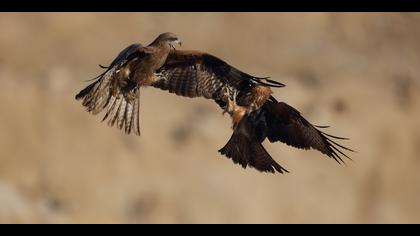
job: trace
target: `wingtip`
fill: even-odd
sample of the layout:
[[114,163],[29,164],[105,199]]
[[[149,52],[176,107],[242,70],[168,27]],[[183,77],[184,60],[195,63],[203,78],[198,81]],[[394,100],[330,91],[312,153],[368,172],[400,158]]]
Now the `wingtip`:
[[328,125],[314,125],[314,127],[323,129],[326,128],[330,128],[330,126]]
[[288,173],[290,172],[288,170],[281,166],[276,162],[275,162],[271,164],[273,165],[271,166],[275,169],[271,172],[274,173],[279,173],[283,174]]
[[74,96],[75,100],[80,100],[84,98],[86,94],[83,93],[84,90],[81,91]]
[[[252,80],[258,83],[266,86],[279,88],[287,86],[285,84],[278,82],[274,80],[268,79],[271,77],[253,77]],[[261,81],[263,80],[267,81],[265,82]]]

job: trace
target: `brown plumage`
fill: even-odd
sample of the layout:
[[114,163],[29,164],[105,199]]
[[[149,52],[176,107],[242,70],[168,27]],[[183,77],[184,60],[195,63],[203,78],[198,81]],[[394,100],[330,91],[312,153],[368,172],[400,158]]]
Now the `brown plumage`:
[[132,44],[121,52],[108,67],[100,66],[107,70],[97,77],[95,82],[85,88],[76,95],[77,100],[83,99],[83,104],[91,114],[97,114],[105,109],[106,111],[103,121],[108,120],[108,125],[113,126],[116,124],[119,129],[124,129],[127,134],[133,132],[137,135],[140,135],[139,120],[139,109],[140,87],[147,86],[151,84],[158,79],[155,75],[156,70],[160,68],[164,63],[168,54],[173,47],[172,43],[180,43],[179,39],[172,33],[164,33],[159,36],[148,46],[144,47],[140,44]]
[[145,48],[139,44],[133,44],[122,51],[98,78],[95,82],[88,86],[77,95],[75,99],[83,99],[83,104],[89,112],[96,114],[105,109],[106,113],[103,121],[109,118],[108,124],[112,126],[116,124],[119,129],[124,129],[127,134],[134,130],[135,134],[140,135],[139,122],[139,105],[140,87],[147,86],[152,86],[178,95],[192,98],[201,97],[214,100],[221,108],[231,116],[233,133],[229,141],[219,152],[245,168],[249,166],[264,172],[278,172],[283,173],[288,171],[279,165],[262,146],[262,142],[267,139],[271,142],[280,141],[294,147],[306,149],[313,148],[342,163],[342,156],[349,158],[341,149],[351,150],[337,143],[331,139],[345,139],[324,133],[316,128],[327,128],[320,126],[314,126],[301,116],[297,110],[282,102],[278,102],[272,95],[271,88],[284,87],[281,83],[265,78],[261,78],[250,75],[235,68],[219,58],[204,52],[174,50],[173,42],[181,43],[173,33],[166,33],[161,35]]

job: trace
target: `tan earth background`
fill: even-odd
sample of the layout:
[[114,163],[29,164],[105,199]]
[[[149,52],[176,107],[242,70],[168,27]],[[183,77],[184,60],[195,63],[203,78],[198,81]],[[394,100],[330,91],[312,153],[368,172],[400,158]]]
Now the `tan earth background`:
[[[0,22],[0,223],[420,223],[420,14],[382,13],[349,14],[335,13],[171,13],[0,13]],[[214,54],[240,69],[257,76],[267,76],[287,84],[285,88],[275,90],[275,96],[300,110],[306,118],[318,125],[331,125],[328,133],[352,138],[342,143],[357,150],[345,167],[315,151],[298,150],[281,143],[264,143],[276,161],[292,172],[288,174],[262,174],[253,169],[243,169],[217,153],[230,137],[230,121],[211,100],[182,98],[153,88],[142,89],[140,117],[141,137],[129,136],[100,122],[101,116],[90,116],[73,96],[101,71],[97,64],[107,64],[127,45],[137,42],[148,45],[158,34],[167,31],[175,32],[183,41],[182,49],[196,49]]]

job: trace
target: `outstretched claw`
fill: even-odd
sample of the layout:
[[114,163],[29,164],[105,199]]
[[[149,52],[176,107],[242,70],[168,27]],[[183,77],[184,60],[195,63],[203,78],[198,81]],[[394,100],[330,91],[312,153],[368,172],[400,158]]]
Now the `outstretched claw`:
[[223,97],[229,99],[230,95],[230,90],[228,86],[225,86],[224,89]]
[[[237,106],[236,101],[237,92],[235,89],[233,92],[233,98],[231,98],[230,93],[230,92],[225,93],[225,97],[227,101],[226,102],[226,107],[224,109],[223,114],[228,113],[231,115],[233,115],[234,111],[235,111]],[[228,90],[227,88],[226,90]]]

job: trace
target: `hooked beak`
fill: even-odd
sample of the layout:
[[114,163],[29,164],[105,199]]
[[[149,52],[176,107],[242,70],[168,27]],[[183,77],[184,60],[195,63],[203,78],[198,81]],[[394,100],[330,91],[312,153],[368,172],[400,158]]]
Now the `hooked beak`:
[[[179,45],[181,47],[182,44],[180,40],[178,39],[172,42],[175,43]],[[176,50],[175,46],[171,43],[170,44],[171,48],[175,50]]]

